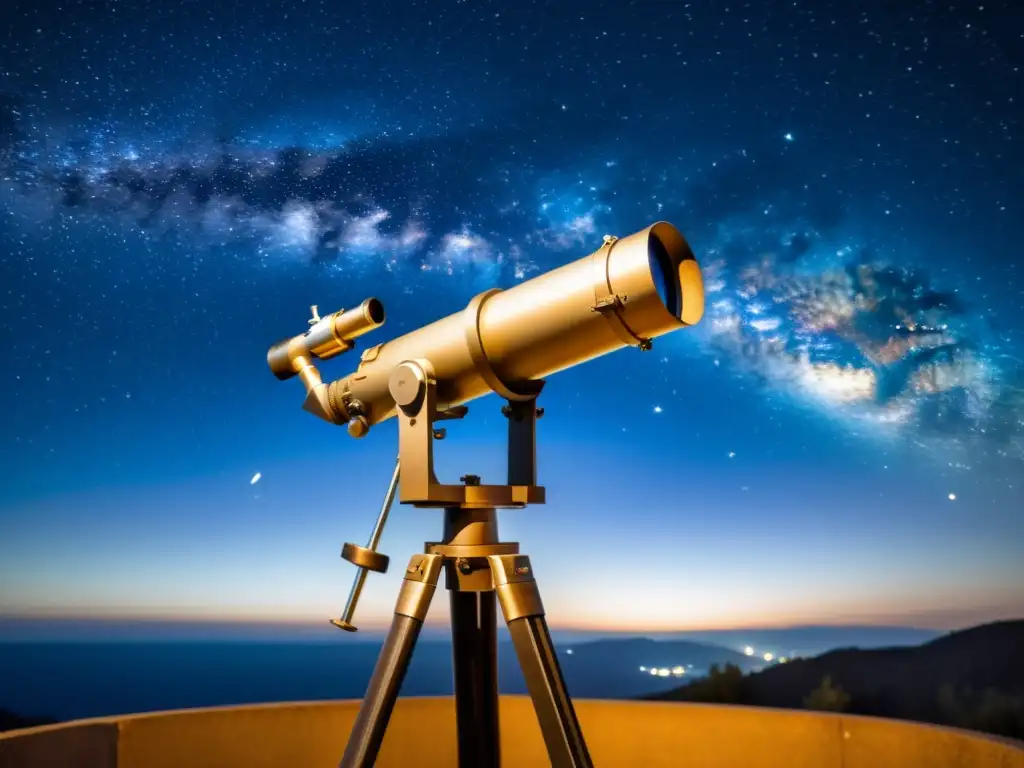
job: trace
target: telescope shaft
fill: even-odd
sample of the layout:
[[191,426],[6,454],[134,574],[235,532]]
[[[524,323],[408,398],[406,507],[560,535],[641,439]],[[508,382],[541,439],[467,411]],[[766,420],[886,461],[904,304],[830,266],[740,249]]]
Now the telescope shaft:
[[450,408],[494,391],[508,398],[507,392],[520,394],[523,385],[631,344],[645,348],[649,340],[699,321],[703,311],[703,290],[699,269],[687,242],[673,226],[662,222],[621,240],[612,240],[588,256],[503,291],[495,289],[476,296],[464,310],[365,352],[356,372],[329,385],[329,399],[339,421],[347,421],[356,411],[374,425],[394,416],[397,409],[388,387],[391,371],[407,360],[428,359],[436,377],[439,409]]
[[345,608],[339,621],[343,624],[352,625],[355,611],[357,605],[367,576],[367,568],[358,568]]
[[400,477],[400,458],[397,462],[377,520],[368,543],[367,548],[373,550],[377,549],[385,525],[391,508],[393,504]]
[[[396,465],[379,514],[368,543],[366,549],[372,552],[376,552],[391,508],[393,504],[400,477],[400,459]],[[357,570],[356,576],[343,612],[341,618],[333,623],[342,628],[351,631],[356,631],[352,620],[367,576],[367,567],[361,565]]]

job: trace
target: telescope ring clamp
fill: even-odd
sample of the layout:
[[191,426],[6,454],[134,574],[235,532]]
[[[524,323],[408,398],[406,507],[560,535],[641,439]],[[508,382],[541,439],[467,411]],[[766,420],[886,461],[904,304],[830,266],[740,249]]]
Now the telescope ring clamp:
[[622,315],[622,310],[628,299],[626,295],[614,294],[610,277],[610,259],[612,251],[619,240],[616,236],[606,234],[603,238],[602,246],[594,252],[592,257],[595,271],[594,294],[594,304],[591,309],[605,318],[616,337],[626,345],[635,347],[642,351],[649,351],[652,347],[651,339],[638,335],[626,322]]

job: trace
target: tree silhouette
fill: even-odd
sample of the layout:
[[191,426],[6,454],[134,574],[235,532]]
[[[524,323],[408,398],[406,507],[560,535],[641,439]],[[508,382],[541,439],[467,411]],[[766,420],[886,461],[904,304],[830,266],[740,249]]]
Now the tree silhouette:
[[843,712],[850,702],[850,696],[839,686],[834,686],[830,676],[825,676],[817,688],[804,698],[804,705],[808,710]]
[[716,664],[711,666],[707,677],[695,682],[681,690],[684,700],[706,703],[731,704],[740,704],[745,703],[745,679],[742,671],[737,665],[727,664],[722,669]]
[[938,695],[938,707],[941,718],[949,724],[963,728],[996,734],[1018,739],[1024,738],[1024,698],[1010,694],[988,687],[978,692],[968,687],[958,689],[949,683],[940,688]]

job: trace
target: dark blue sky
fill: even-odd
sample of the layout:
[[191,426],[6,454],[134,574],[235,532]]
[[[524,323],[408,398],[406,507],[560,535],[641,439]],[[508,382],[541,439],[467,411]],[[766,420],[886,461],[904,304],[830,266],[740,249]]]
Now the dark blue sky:
[[[857,621],[953,626],[1024,613],[1024,291],[1019,257],[1022,223],[1022,12],[1010,1],[954,9],[943,3],[422,2],[392,3],[24,2],[5,4],[0,42],[0,292],[4,369],[0,377],[0,614],[21,615],[214,617],[318,621],[339,610],[353,573],[337,556],[341,541],[366,538],[396,453],[393,423],[358,443],[301,411],[301,386],[276,382],[265,365],[268,344],[304,329],[311,303],[327,311],[377,295],[390,315],[373,344],[459,309],[482,288],[510,285],[589,253],[607,232],[623,236],[664,218],[684,231],[705,271],[708,313],[699,327],[661,340],[649,354],[624,351],[553,377],[544,391],[539,453],[549,505],[502,514],[502,532],[533,556],[553,626],[644,630]],[[500,402],[479,400],[442,446],[440,468],[450,480],[469,471],[495,481],[504,473]],[[399,509],[383,549],[400,562],[440,532],[439,512]],[[372,579],[360,615],[371,626],[390,616],[399,574]],[[333,378],[355,367],[351,355],[322,367]]]

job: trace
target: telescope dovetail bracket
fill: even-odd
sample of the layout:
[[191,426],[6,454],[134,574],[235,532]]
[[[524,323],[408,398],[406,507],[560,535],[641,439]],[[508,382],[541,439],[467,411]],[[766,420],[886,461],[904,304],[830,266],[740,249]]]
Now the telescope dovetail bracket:
[[508,485],[481,485],[475,476],[466,475],[461,486],[438,483],[433,464],[433,441],[443,435],[443,430],[435,432],[434,423],[438,421],[463,418],[468,411],[465,406],[439,411],[437,405],[437,387],[432,364],[424,359],[403,362],[394,369],[389,380],[389,390],[398,408],[399,436],[399,461],[401,468],[400,502],[418,507],[517,508],[545,502],[545,488],[536,485],[536,420],[544,411],[536,408],[536,398],[511,400],[502,410],[509,420],[508,445]]

